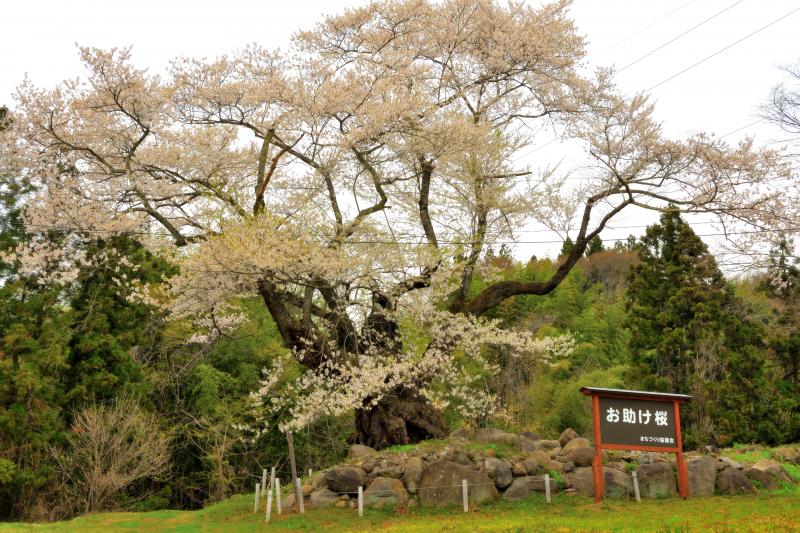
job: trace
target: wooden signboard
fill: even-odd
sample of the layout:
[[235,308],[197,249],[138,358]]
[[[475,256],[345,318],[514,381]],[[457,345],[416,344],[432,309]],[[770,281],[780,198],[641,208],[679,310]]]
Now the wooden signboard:
[[593,462],[593,472],[595,501],[599,502],[604,491],[604,477],[602,459],[602,449],[647,451],[654,452],[673,452],[677,454],[678,481],[679,493],[685,499],[688,495],[688,476],[682,448],[679,405],[691,399],[688,395],[600,388],[582,387],[580,392],[592,398],[595,450],[595,456]]

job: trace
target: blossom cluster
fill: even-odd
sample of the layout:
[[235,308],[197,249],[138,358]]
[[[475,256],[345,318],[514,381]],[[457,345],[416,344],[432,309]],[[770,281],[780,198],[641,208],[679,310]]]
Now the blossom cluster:
[[[486,385],[486,378],[499,370],[480,353],[484,346],[505,346],[516,354],[525,354],[545,360],[569,354],[575,342],[570,336],[535,338],[529,333],[503,330],[496,321],[439,311],[422,314],[431,334],[431,340],[421,352],[412,346],[398,352],[389,352],[374,348],[358,355],[337,353],[334,347],[318,368],[306,371],[293,381],[285,382],[286,361],[278,359],[272,368],[264,369],[259,388],[250,395],[265,417],[279,416],[281,430],[300,430],[322,416],[343,414],[355,410],[372,408],[401,387],[427,399],[437,408],[453,407],[466,421],[484,419],[499,413],[501,406],[497,397]],[[297,352],[295,356],[302,360],[304,354]]]

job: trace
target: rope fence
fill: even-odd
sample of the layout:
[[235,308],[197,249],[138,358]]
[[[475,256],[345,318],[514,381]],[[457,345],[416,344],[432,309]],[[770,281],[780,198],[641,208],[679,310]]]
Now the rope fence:
[[[255,486],[254,514],[258,512],[260,496],[266,494],[267,498],[267,507],[265,511],[265,522],[270,522],[273,497],[273,491],[275,492],[276,510],[278,515],[283,513],[280,478],[275,476],[275,469],[273,466],[267,487],[257,482]],[[417,493],[443,489],[461,489],[464,513],[469,511],[469,487],[496,486],[495,482],[485,483],[469,483],[467,479],[462,479],[461,484],[437,485],[417,488]],[[355,496],[357,500],[358,517],[363,517],[364,500],[365,494],[378,496],[398,494],[395,490],[387,489],[379,489],[369,490],[365,493],[363,486],[359,486],[357,491],[336,491],[337,496]],[[544,474],[544,481],[546,502],[551,505],[551,479],[549,474]],[[300,512],[304,514],[304,498],[300,498],[296,503]],[[302,495],[301,479],[298,475],[297,484]],[[638,496],[638,480],[634,477],[635,488]],[[266,468],[262,473],[262,479],[266,479]]]

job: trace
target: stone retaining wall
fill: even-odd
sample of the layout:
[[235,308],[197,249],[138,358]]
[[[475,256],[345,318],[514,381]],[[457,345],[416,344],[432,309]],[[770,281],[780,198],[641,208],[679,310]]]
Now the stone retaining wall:
[[[545,491],[545,473],[550,474],[551,493],[564,492],[593,496],[592,467],[594,449],[590,440],[579,436],[571,429],[565,430],[558,440],[544,440],[531,433],[514,434],[490,428],[473,431],[458,430],[438,449],[417,449],[407,452],[378,452],[368,447],[355,445],[350,448],[346,464],[334,466],[304,481],[303,492],[310,506],[355,507],[358,487],[363,487],[365,505],[369,507],[426,505],[427,506],[462,505],[462,480],[467,479],[469,486],[469,502],[473,505],[496,499],[520,500]],[[690,496],[708,496],[714,494],[756,493],[759,489],[773,490],[792,481],[781,464],[773,460],[763,459],[747,467],[726,457],[691,452],[686,454]],[[664,498],[678,495],[674,454],[648,453],[632,453],[604,451],[605,498],[631,498],[634,493],[631,472],[637,471],[641,498]],[[774,451],[779,460],[800,464],[800,448],[785,447]],[[511,451],[506,458],[497,458],[492,446]],[[290,496],[286,503],[290,506],[294,500]]]

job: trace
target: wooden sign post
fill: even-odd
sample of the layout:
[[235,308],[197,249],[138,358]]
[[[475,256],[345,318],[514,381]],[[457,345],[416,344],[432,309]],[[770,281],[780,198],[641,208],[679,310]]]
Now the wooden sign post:
[[680,497],[688,497],[688,476],[682,448],[679,405],[690,400],[691,396],[678,394],[586,387],[582,387],[580,392],[592,398],[592,406],[594,429],[595,456],[593,462],[594,500],[599,503],[604,492],[604,476],[602,458],[602,449],[647,451],[654,452],[673,452],[677,454],[678,483]]

